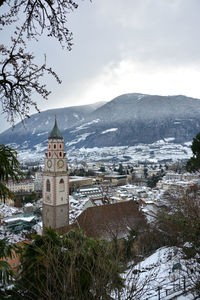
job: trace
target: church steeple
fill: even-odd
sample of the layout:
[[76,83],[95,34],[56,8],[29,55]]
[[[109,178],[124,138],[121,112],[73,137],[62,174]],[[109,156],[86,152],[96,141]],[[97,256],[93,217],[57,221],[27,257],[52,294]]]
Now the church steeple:
[[67,170],[67,165],[66,154],[64,151],[64,140],[62,135],[58,127],[56,117],[55,115],[55,121],[54,126],[48,138],[47,152],[45,154],[45,163],[43,175],[43,227],[50,227],[58,231],[68,225],[69,215],[69,176]]
[[63,137],[59,129],[57,124],[56,115],[55,116],[55,121],[54,126],[48,138],[49,139],[63,139]]

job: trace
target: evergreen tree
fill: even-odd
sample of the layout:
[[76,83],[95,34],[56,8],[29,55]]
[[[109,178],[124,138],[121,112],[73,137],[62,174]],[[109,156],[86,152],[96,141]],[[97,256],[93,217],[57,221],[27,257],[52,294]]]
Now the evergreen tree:
[[110,295],[113,290],[120,289],[124,285],[119,275],[119,262],[113,258],[109,243],[105,241],[92,239],[87,237],[80,231],[73,230],[64,235],[59,235],[51,229],[46,229],[43,236],[35,235],[32,243],[25,245],[25,250],[22,256],[22,267],[19,277],[16,281],[16,285],[13,291],[13,299],[29,299],[67,299],[86,300],[110,299]]
[[12,257],[12,249],[13,249],[12,245],[10,245],[6,239],[1,239],[0,242],[0,299],[5,299],[7,295],[6,286],[8,284],[12,282],[13,274],[14,274],[10,266],[6,260],[7,258]]
[[148,170],[145,166],[144,171],[144,177],[147,178],[148,176]]
[[151,188],[155,187],[157,182],[158,182],[159,179],[158,179],[156,175],[153,174],[151,177],[148,177],[147,182],[147,186]]
[[106,172],[105,167],[106,166],[101,166],[99,169],[100,172]]
[[0,199],[4,200],[5,202],[6,197],[13,198],[13,195],[5,185],[6,181],[7,183],[9,179],[16,180],[18,180],[19,176],[19,175],[23,175],[20,169],[20,164],[17,158],[17,154],[16,150],[13,149],[8,146],[2,145],[0,145]]
[[124,175],[125,173],[123,165],[120,163],[119,166],[118,171],[119,175]]
[[186,165],[186,170],[190,172],[198,171],[200,168],[200,133],[198,133],[194,139],[193,137],[193,141],[192,144],[191,149],[193,153],[193,155],[188,161]]

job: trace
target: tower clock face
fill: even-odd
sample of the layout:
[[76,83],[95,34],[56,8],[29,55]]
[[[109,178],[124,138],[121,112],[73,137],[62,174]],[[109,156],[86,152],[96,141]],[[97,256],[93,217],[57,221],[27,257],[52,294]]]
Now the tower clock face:
[[59,161],[58,159],[57,166],[58,168],[62,168],[64,165],[64,161],[60,159]]
[[52,164],[52,162],[53,161],[49,160],[47,162],[47,167],[50,168],[51,168]]

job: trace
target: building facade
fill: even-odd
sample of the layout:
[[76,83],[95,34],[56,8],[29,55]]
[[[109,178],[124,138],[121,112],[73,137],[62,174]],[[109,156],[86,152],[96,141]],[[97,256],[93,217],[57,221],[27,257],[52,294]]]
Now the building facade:
[[22,179],[24,180],[14,181],[10,180],[5,184],[10,191],[14,193],[16,193],[25,192],[30,193],[34,191],[34,180],[32,179]]
[[54,127],[51,132],[48,138],[48,142],[47,151],[45,154],[45,166],[43,174],[42,195],[43,193],[43,228],[48,227],[58,230],[68,225],[69,221],[69,176],[67,170],[67,165],[66,154],[64,151],[64,143],[63,138],[57,124],[56,117]]

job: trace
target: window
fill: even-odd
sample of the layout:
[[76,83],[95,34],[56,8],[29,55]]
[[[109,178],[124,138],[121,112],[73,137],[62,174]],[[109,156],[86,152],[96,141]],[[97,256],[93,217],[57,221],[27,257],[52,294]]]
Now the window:
[[56,144],[54,144],[54,149],[56,149]]
[[62,152],[59,152],[60,158],[62,156]]
[[47,179],[46,184],[46,191],[49,192],[50,192],[51,188],[50,190],[50,183],[49,179]]
[[65,190],[64,181],[63,179],[60,179],[59,186],[59,192],[63,192]]
[[60,147],[61,150],[62,147],[61,143],[59,147]]
[[51,154],[49,151],[49,156],[50,158]]

